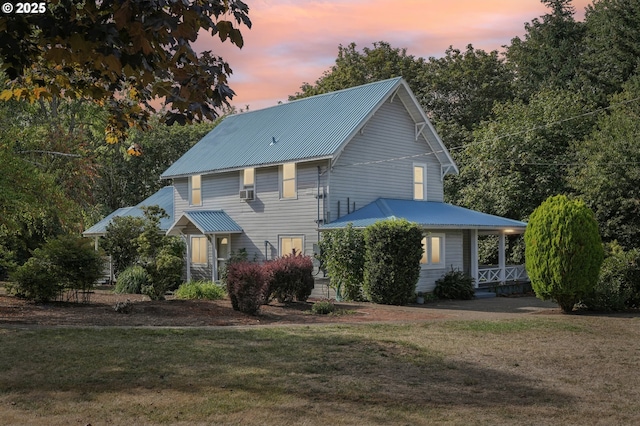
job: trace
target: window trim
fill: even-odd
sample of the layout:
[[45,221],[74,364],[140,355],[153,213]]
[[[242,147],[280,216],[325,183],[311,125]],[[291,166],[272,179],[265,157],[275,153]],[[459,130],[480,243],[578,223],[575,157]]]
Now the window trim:
[[[191,265],[198,265],[202,266],[205,265],[209,266],[209,239],[204,235],[190,235],[190,261]],[[205,252],[204,254],[206,262],[198,262],[194,261],[194,240],[204,240],[204,244]],[[198,250],[199,254],[201,255],[201,248],[199,245]],[[198,258],[201,259],[201,256]]]
[[[412,168],[412,196],[414,200],[425,201],[427,200],[427,167],[426,163],[418,163],[414,162]],[[416,181],[416,177],[415,173],[417,167],[422,169],[422,198],[416,198],[416,185],[420,183]]]
[[301,250],[300,254],[304,255],[305,251],[305,235],[303,234],[281,234],[283,235],[278,235],[278,249],[279,257],[283,257],[284,255],[288,255],[292,253],[283,253],[283,249],[282,242],[283,239],[287,239],[300,238],[301,240]]
[[[428,233],[423,235],[422,242],[423,253],[423,257],[420,261],[421,267],[429,269],[444,269],[446,264],[445,257],[445,235],[447,234],[441,233]],[[432,248],[431,239],[434,238],[440,238],[439,250],[440,248],[440,260],[437,264],[432,262],[432,259],[431,246]],[[424,256],[425,250],[425,244],[426,246],[426,257]]]
[[[282,164],[279,168],[279,180],[280,200],[292,200],[298,198],[297,185],[297,171],[298,167],[296,162],[286,163]],[[294,194],[287,198],[284,194],[284,186],[285,182],[291,181],[292,179],[294,186]],[[285,166],[290,166],[288,165],[293,165],[293,177],[285,180],[284,175],[284,170]]]
[[[202,175],[190,175],[189,178],[188,184],[189,188],[189,205],[192,206],[202,206],[203,201],[202,192]],[[199,203],[195,203],[193,202],[194,196],[194,190],[195,190],[197,189],[200,198]],[[199,180],[199,187],[195,188],[193,184],[193,178],[198,176]]]

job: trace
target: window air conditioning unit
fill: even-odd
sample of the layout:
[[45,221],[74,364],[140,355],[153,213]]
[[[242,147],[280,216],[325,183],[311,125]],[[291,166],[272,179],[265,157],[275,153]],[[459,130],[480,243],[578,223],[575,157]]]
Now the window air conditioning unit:
[[239,194],[240,198],[241,199],[246,201],[247,200],[253,200],[254,198],[254,190],[252,189],[243,189],[245,190],[240,190]]

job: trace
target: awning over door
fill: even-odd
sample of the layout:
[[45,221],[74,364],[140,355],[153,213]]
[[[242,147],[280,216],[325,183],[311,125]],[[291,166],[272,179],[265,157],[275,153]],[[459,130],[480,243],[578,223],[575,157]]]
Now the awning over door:
[[182,214],[169,229],[167,232],[168,235],[179,235],[192,224],[202,235],[214,234],[243,233],[242,229],[229,215],[222,210],[204,210],[202,211],[187,211]]

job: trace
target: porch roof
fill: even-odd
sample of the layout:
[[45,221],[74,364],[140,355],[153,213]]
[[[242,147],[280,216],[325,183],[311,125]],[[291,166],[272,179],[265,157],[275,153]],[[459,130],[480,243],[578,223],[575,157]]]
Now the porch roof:
[[404,200],[380,198],[354,212],[340,218],[319,228],[321,231],[342,228],[351,223],[354,228],[363,228],[381,220],[395,218],[399,219],[403,218],[425,228],[446,229],[512,230],[516,233],[523,233],[527,224],[524,222],[484,213],[445,203],[413,200]]
[[180,235],[182,229],[183,229],[191,223],[203,234],[230,233],[239,233],[243,232],[242,228],[223,210],[200,210],[196,211],[185,211],[168,230],[166,234],[173,235]]
[[135,206],[124,207],[116,210],[83,232],[84,236],[90,237],[102,236],[106,234],[106,228],[115,217],[129,216],[136,217],[144,217],[143,206],[150,206],[157,205],[163,209],[169,217],[160,219],[160,230],[167,231],[173,222],[174,205],[173,196],[173,186],[167,186],[162,188]]

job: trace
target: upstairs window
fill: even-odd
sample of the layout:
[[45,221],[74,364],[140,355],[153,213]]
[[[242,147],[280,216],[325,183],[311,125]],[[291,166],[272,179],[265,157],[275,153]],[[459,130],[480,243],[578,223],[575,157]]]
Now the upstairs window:
[[296,169],[296,163],[286,163],[288,164],[283,164],[282,169],[281,196],[282,199],[291,198],[297,198]]
[[430,234],[422,238],[423,255],[420,263],[430,267],[444,267],[444,234]]
[[254,189],[255,183],[255,169],[253,168],[247,168],[243,170],[242,177],[242,189]]
[[195,175],[190,177],[190,205],[197,206],[202,205],[201,186],[201,175]]
[[420,164],[414,164],[413,169],[413,196],[414,200],[426,200],[426,165]]

